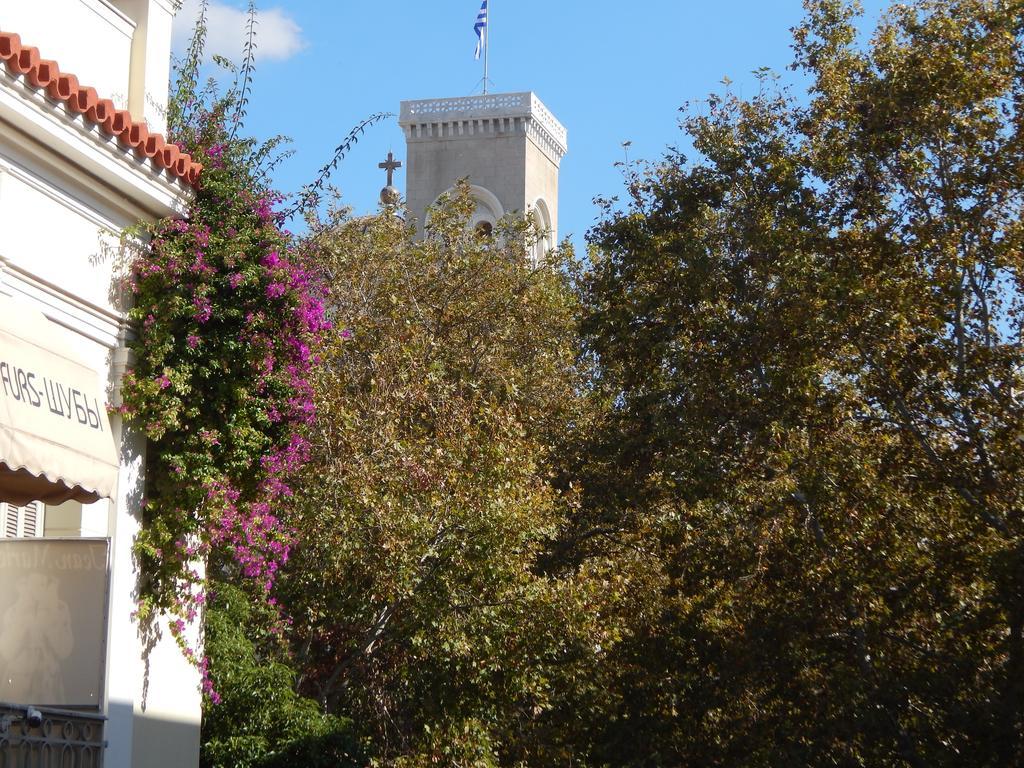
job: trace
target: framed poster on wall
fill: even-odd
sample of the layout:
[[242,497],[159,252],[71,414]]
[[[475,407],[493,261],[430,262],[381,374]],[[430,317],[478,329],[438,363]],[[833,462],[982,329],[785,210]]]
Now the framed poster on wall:
[[0,540],[0,701],[16,704],[62,707],[102,707],[109,585],[109,539],[67,539],[20,538]]

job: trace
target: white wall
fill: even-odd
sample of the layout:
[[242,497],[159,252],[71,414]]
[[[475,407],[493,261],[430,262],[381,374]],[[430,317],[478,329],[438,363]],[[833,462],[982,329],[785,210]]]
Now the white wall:
[[57,61],[61,70],[75,74],[82,84],[94,87],[103,98],[111,98],[120,109],[127,108],[129,91],[129,70],[132,40],[136,25],[113,6],[101,0],[0,0],[0,31],[18,33],[22,40],[22,44],[37,47],[42,58]]
[[56,61],[62,71],[74,74],[82,84],[96,89],[101,98],[110,98],[118,108],[130,110],[135,120],[146,121],[152,131],[164,132],[171,49],[171,28],[174,12],[170,0],[18,0],[0,0],[0,31],[18,33],[23,44],[37,47],[42,58]]
[[[146,167],[90,125],[63,112],[0,66],[0,292],[34,305],[59,326],[71,346],[107,386],[110,403],[125,359],[127,297],[120,284],[126,260],[117,247],[121,230],[142,220],[153,221],[183,208],[188,191],[177,182]],[[187,662],[167,630],[153,647],[147,650],[132,617],[139,576],[132,555],[132,542],[141,525],[144,444],[137,436],[125,435],[118,417],[110,424],[120,442],[121,466],[117,498],[82,507],[77,531],[112,538],[111,593],[109,597],[105,698],[107,766],[145,768],[198,765],[200,701],[198,670]],[[166,103],[167,63],[170,43],[170,8],[160,0],[119,0],[117,9],[102,0],[0,0],[0,30],[20,33],[21,38],[108,98],[143,100],[150,123],[163,117],[149,109]],[[64,509],[59,526],[64,534],[75,531],[75,522]]]

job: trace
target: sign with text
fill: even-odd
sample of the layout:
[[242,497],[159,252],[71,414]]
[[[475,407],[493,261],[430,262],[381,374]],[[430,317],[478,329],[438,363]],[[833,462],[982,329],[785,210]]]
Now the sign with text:
[[106,618],[109,581],[109,539],[64,539],[28,538],[22,539],[0,539],[0,701],[29,705],[101,707],[105,665]]
[[11,299],[0,297],[0,461],[5,469],[0,474],[0,499],[20,506],[34,499],[56,504],[72,498],[86,503],[113,496],[119,470],[119,457],[106,412],[99,372],[77,356],[88,343],[52,322],[36,310]]
[[0,361],[0,387],[4,396],[39,411],[39,415],[45,413],[52,417],[74,422],[82,426],[101,432],[105,431],[102,406],[97,398],[92,393],[79,390],[70,383],[64,383],[46,375],[44,371],[37,371],[20,366],[18,362]]

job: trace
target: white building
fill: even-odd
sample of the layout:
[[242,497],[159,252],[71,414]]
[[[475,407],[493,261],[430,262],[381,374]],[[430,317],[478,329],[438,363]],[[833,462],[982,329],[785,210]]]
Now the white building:
[[471,225],[488,229],[504,215],[514,213],[532,216],[541,230],[548,234],[536,245],[538,257],[558,240],[558,179],[560,162],[567,149],[567,131],[533,92],[521,92],[455,98],[402,101],[399,122],[406,136],[407,150],[407,206],[422,234],[427,209],[444,193],[451,190],[459,179],[467,177],[477,206]]
[[139,575],[132,559],[132,541],[140,527],[144,444],[103,407],[117,404],[119,378],[127,362],[126,294],[120,279],[124,263],[118,247],[120,232],[140,221],[154,221],[183,212],[201,168],[163,140],[173,12],[171,0],[0,0],[0,765],[197,766],[201,699],[197,670],[187,662],[168,632],[147,648],[132,617]]

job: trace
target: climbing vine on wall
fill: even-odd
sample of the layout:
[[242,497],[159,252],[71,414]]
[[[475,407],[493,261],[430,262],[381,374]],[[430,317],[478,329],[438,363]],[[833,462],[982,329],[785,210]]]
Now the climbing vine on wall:
[[138,329],[134,364],[124,379],[122,412],[149,440],[144,526],[135,546],[145,574],[142,604],[144,614],[155,608],[179,613],[179,621],[191,619],[202,600],[201,577],[192,564],[205,559],[221,567],[231,567],[269,592],[279,566],[287,557],[292,536],[277,511],[290,490],[286,481],[307,456],[303,430],[314,414],[308,378],[316,336],[326,328],[322,290],[272,209],[278,198],[254,179],[246,164],[247,145],[230,139],[222,114],[198,110],[193,131],[179,131],[178,142],[205,166],[187,217],[161,222],[153,231],[149,248],[135,260],[130,278],[136,304],[130,314]]
[[149,245],[134,258],[128,279],[135,300],[130,315],[138,334],[132,345],[135,360],[123,380],[121,413],[148,441],[143,527],[136,541],[136,556],[143,572],[138,611],[143,622],[163,614],[171,615],[171,629],[191,659],[205,666],[185,640],[185,627],[198,617],[207,596],[201,562],[222,577],[243,581],[268,599],[279,568],[287,559],[294,535],[280,511],[291,492],[287,479],[307,460],[305,432],[315,416],[308,377],[318,336],[329,327],[324,314],[324,290],[274,207],[282,200],[267,184],[268,166],[278,140],[263,145],[237,136],[248,98],[253,48],[247,48],[246,63],[226,95],[214,96],[212,87],[199,93],[196,82],[205,28],[202,16],[169,107],[169,138],[204,165],[186,216],[162,221],[149,231]]
[[250,2],[242,66],[237,69],[216,55],[212,60],[234,75],[232,85],[222,92],[214,79],[200,87],[208,3],[203,0],[189,49],[176,67],[167,116],[169,139],[204,165],[185,216],[165,220],[148,229],[148,246],[135,256],[127,280],[135,301],[129,315],[138,333],[132,347],[134,362],[123,379],[121,413],[130,426],[142,431],[148,442],[143,526],[134,546],[143,575],[139,601],[139,621],[150,628],[155,617],[170,615],[170,628],[188,657],[203,668],[205,693],[218,700],[206,676],[208,664],[187,641],[185,629],[199,617],[207,596],[208,576],[249,586],[248,592],[274,604],[271,594],[278,571],[286,561],[295,538],[283,512],[292,493],[289,480],[308,459],[307,431],[315,416],[310,380],[320,336],[330,328],[325,316],[326,289],[317,276],[311,245],[302,245],[283,227],[286,218],[315,208],[330,176],[367,128],[391,115],[381,112],[363,120],[348,134],[326,164],[290,205],[268,183],[272,169],[288,152],[281,152],[282,136],[261,143],[240,134],[250,97],[256,46],[256,10]]

